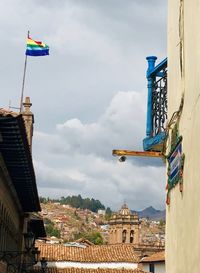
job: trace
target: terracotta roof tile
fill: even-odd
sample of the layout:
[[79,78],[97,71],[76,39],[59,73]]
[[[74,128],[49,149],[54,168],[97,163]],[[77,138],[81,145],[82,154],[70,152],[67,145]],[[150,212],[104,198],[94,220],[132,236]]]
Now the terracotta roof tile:
[[140,262],[143,263],[148,262],[146,263],[151,262],[158,262],[165,261],[165,253],[163,250],[162,252],[158,252],[153,254],[153,255],[146,257],[143,258],[143,260],[142,258]]
[[15,112],[2,108],[0,108],[0,115],[3,116],[10,116],[15,117],[19,115],[19,113]]
[[40,257],[44,257],[50,261],[66,261],[89,262],[127,262],[138,263],[140,259],[139,260],[139,256],[135,253],[132,245],[125,244],[109,245],[102,245],[98,246],[98,245],[89,246],[85,248],[81,248],[77,247],[60,245],[56,244],[38,244],[38,242],[36,246],[41,250]]
[[[138,268],[134,269],[100,269],[102,268],[94,269],[76,268],[68,268],[62,269],[52,268],[48,268],[44,271],[47,273],[146,273],[146,272]],[[39,272],[41,272],[41,268],[40,270],[39,268],[35,270],[36,273]]]

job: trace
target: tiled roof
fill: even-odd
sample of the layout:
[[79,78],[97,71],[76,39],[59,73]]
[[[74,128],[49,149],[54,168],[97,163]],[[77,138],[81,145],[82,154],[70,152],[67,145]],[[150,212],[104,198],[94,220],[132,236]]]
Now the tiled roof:
[[19,115],[20,114],[15,112],[2,108],[0,108],[0,115],[3,116],[10,116],[15,117]]
[[37,246],[41,252],[39,257],[45,257],[49,261],[63,261],[86,262],[90,262],[94,263],[103,262],[124,262],[139,263],[139,256],[135,253],[132,245],[125,244],[109,245],[99,245],[89,246],[85,248],[82,248],[70,246],[66,246],[54,244],[47,244],[43,243],[41,244],[37,243],[36,247]]
[[4,160],[5,164],[13,185],[15,189],[24,212],[36,212],[41,210],[39,200],[33,164],[29,144],[27,139],[27,135],[25,126],[24,121],[22,115],[17,114],[11,111],[0,109],[0,151]]
[[[46,270],[45,268],[45,273],[148,273],[138,268],[134,269],[100,269],[102,268],[94,269],[76,268],[67,268],[63,269],[53,268],[47,268]],[[33,271],[37,273],[42,271],[40,270],[39,268]]]
[[165,261],[165,252],[163,251],[161,252],[154,253],[153,255],[152,255],[148,257],[144,257],[143,260],[142,258],[140,262],[143,263],[154,262],[158,262]]

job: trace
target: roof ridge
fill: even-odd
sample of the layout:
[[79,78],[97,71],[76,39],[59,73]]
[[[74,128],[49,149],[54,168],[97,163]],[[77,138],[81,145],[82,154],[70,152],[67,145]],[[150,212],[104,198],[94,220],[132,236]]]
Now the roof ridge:
[[20,115],[20,113],[15,112],[9,109],[1,108],[0,109],[0,115],[7,116],[11,116],[15,117]]

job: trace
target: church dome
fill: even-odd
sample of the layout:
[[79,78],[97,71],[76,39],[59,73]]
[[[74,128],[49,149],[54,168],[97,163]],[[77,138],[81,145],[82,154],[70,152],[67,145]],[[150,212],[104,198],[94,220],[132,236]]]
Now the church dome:
[[124,203],[119,211],[119,214],[124,215],[131,215],[131,212],[126,203]]

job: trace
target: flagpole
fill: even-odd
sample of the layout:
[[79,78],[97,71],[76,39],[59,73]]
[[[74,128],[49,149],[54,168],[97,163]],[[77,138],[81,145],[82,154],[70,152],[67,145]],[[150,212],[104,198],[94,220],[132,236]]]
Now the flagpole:
[[[20,108],[20,113],[22,113],[23,109],[23,101],[24,93],[25,83],[26,75],[27,61],[27,54],[25,57],[24,70],[23,74],[22,89],[21,93]],[[29,32],[28,30],[27,36],[29,39]]]

